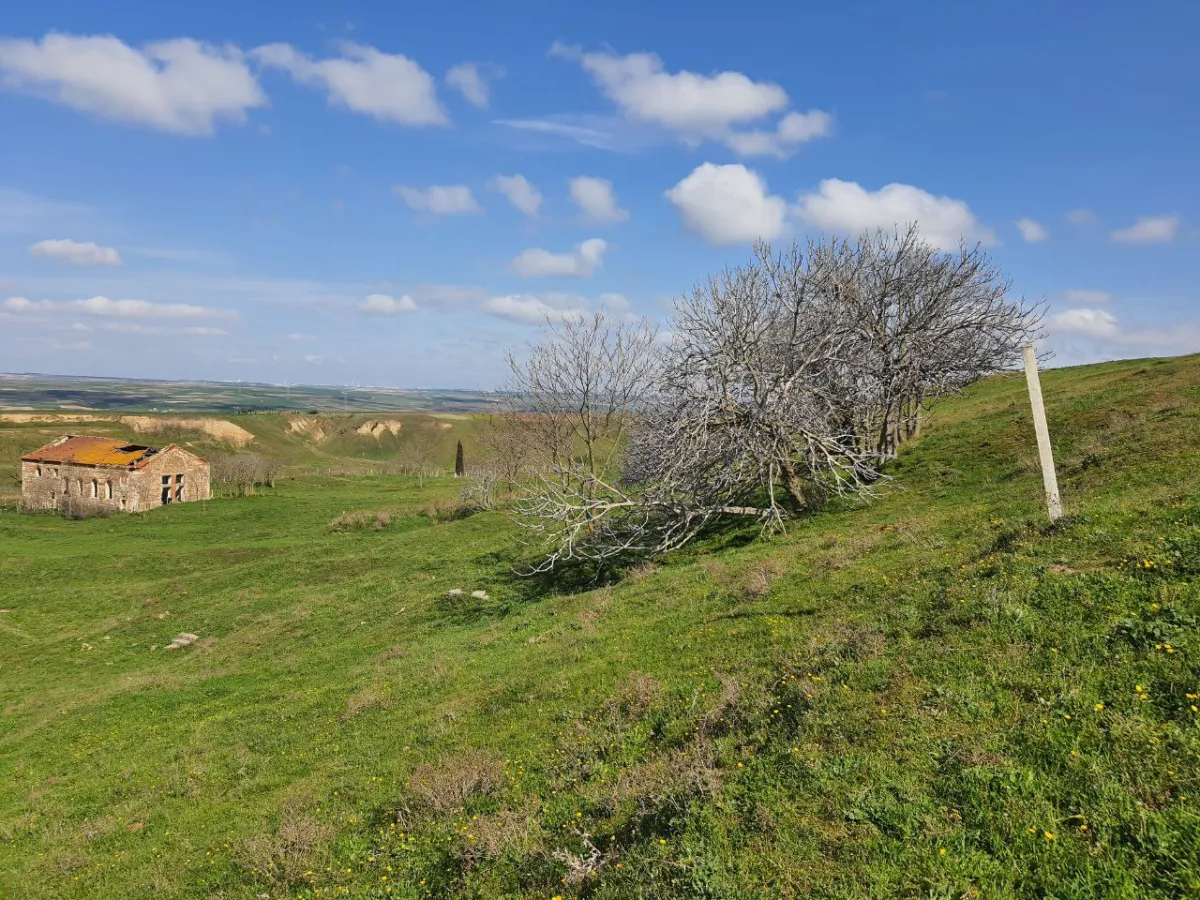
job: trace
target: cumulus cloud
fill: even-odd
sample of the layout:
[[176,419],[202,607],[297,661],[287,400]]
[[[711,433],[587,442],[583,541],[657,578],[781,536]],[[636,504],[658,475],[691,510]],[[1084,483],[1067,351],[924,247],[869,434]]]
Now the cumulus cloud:
[[103,296],[96,296],[88,299],[73,301],[66,304],[66,308],[75,312],[104,317],[197,318],[232,319],[238,317],[235,312],[182,303],[155,303],[138,299],[112,300]]
[[787,158],[802,144],[818,138],[827,137],[833,134],[833,116],[821,110],[811,110],[807,113],[791,112],[784,116],[773,131],[755,130],[730,133],[725,140],[729,147],[742,156],[769,156],[779,158]]
[[781,86],[767,82],[756,82],[740,72],[724,71],[709,76],[690,72],[667,73],[661,58],[651,53],[635,53],[624,56],[601,52],[588,53],[557,43],[551,47],[551,54],[578,61],[605,95],[624,113],[632,118],[655,123],[674,130],[701,135],[719,133],[732,125],[755,121],[787,107],[789,97]]
[[790,102],[786,91],[776,83],[754,80],[739,71],[722,71],[708,75],[686,71],[668,72],[661,58],[652,53],[632,53],[624,56],[606,52],[589,52],[557,42],[550,47],[550,55],[578,62],[598,87],[627,119],[663,128],[694,144],[703,139],[720,140],[742,155],[788,156],[801,143],[832,133],[832,117],[819,110],[784,114],[773,130],[740,131],[735,130],[787,110]]
[[419,188],[402,185],[394,185],[393,190],[412,209],[431,213],[435,215],[454,215],[478,213],[482,211],[467,185],[436,185],[425,188]]
[[1015,224],[1026,242],[1040,242],[1045,241],[1048,237],[1048,231],[1045,226],[1035,220],[1028,218],[1017,219]]
[[570,294],[546,294],[538,296],[527,294],[514,294],[488,298],[482,305],[482,310],[492,316],[526,324],[537,324],[547,321],[559,321],[580,316],[586,311],[587,306],[585,298]]
[[1138,244],[1151,243],[1162,243],[1174,240],[1180,223],[1180,217],[1176,215],[1166,215],[1162,216],[1139,216],[1134,224],[1126,228],[1112,231],[1109,236],[1113,242]]
[[24,297],[15,296],[8,298],[0,305],[0,309],[11,314],[33,314],[53,312],[58,306],[51,301],[47,300],[34,301]]
[[509,176],[497,176],[491,180],[491,186],[505,196],[513,207],[527,216],[534,217],[538,215],[543,201],[543,197],[539,190],[522,175],[516,174]]
[[1102,290],[1082,289],[1069,289],[1063,293],[1065,301],[1073,305],[1090,305],[1105,304],[1111,301],[1112,297],[1110,293]]
[[586,222],[602,224],[619,222],[627,219],[629,215],[627,210],[620,208],[614,195],[611,181],[599,178],[581,176],[569,180],[570,199],[579,208]]
[[55,260],[77,266],[119,266],[123,262],[115,248],[101,246],[92,242],[77,242],[67,239],[43,240],[30,247],[30,254],[36,257]]
[[169,132],[188,135],[209,135],[218,119],[243,123],[248,109],[265,105],[267,99],[237,48],[206,44],[186,38],[150,43],[136,49],[111,36],[76,36],[50,33],[40,40],[0,39],[0,86],[54,102],[107,119],[142,125]]
[[468,102],[480,109],[487,109],[490,99],[490,85],[478,65],[471,63],[464,63],[455,66],[448,70],[445,76],[445,81],[447,85],[459,91]]
[[515,273],[524,277],[584,277],[590,275],[601,266],[603,256],[607,248],[607,242],[599,238],[592,238],[577,245],[571,253],[553,253],[541,248],[526,249],[513,260],[512,267]]
[[945,196],[936,196],[914,186],[895,183],[886,185],[877,191],[869,191],[858,184],[837,179],[827,179],[820,182],[817,190],[801,197],[796,211],[807,223],[817,228],[846,233],[853,233],[880,228],[889,229],[912,222],[918,222],[923,238],[939,249],[948,250],[956,248],[962,240],[995,244],[997,240],[993,232],[980,224],[966,202]]
[[1083,335],[1087,337],[1107,339],[1117,336],[1119,332],[1116,317],[1109,311],[1091,308],[1073,308],[1054,314],[1049,319],[1049,324],[1052,331],[1063,333]]
[[756,173],[739,164],[719,165],[705,162],[667,192],[666,196],[679,212],[686,227],[715,245],[751,241],[757,238],[771,239],[783,233],[786,223],[787,205],[783,199],[769,194],[765,181]]
[[[1063,310],[1050,316],[1047,320],[1050,336],[1067,342],[1068,355],[1078,360],[1119,358],[1131,352],[1139,354],[1170,354],[1200,351],[1200,323],[1173,321],[1167,325],[1146,324],[1138,325],[1127,325],[1113,313],[1104,309],[1082,307]],[[1082,346],[1069,344],[1072,337],[1089,343]]]
[[358,311],[365,315],[393,315],[417,311],[417,306],[410,296],[404,295],[397,299],[389,295],[379,294],[370,294],[357,307]]
[[330,102],[379,120],[413,126],[444,125],[450,122],[437,96],[435,79],[417,63],[404,55],[384,53],[372,47],[346,42],[341,47],[342,56],[319,60],[312,59],[286,43],[269,44],[252,50],[250,55],[262,65],[283,70],[298,82],[319,87],[325,91]]

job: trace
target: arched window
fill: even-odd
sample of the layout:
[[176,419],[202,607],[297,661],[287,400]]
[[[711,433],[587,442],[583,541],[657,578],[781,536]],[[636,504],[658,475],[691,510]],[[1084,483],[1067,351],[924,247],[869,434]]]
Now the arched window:
[[113,488],[113,484],[111,480],[109,480],[106,485],[106,499],[112,500],[114,495]]
[[35,473],[36,477],[41,477],[42,475],[42,469],[40,465],[39,465],[35,467]]
[[98,479],[91,479],[91,490],[90,495],[92,499],[98,499],[99,495],[98,488]]

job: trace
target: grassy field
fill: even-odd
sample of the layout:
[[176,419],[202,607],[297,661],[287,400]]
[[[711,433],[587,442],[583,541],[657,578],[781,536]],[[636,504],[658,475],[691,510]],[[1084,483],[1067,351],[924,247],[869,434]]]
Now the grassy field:
[[[999,377],[938,408],[922,441],[901,453],[887,496],[866,508],[830,508],[766,543],[743,531],[720,532],[657,566],[636,565],[607,585],[537,582],[513,575],[517,535],[500,512],[459,514],[454,480],[295,474],[256,496],[163,508],[144,515],[80,521],[0,511],[0,896],[7,898],[444,898],[1162,898],[1200,895],[1200,356],[1049,371],[1043,379],[1068,519],[1047,527],[1023,380]],[[186,649],[163,649],[185,630],[200,640]]]

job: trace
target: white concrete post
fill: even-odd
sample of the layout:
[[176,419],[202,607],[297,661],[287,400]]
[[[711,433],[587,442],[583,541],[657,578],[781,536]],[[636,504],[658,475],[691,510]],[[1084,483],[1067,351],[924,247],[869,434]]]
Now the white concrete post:
[[1049,517],[1052,522],[1057,521],[1062,515],[1062,508],[1042,394],[1034,345],[1030,343],[1024,346],[1024,364],[1037,442]]

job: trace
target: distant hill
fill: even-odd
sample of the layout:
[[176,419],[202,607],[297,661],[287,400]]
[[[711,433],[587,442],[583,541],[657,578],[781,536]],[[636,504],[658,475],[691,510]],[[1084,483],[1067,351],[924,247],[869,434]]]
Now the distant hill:
[[396,411],[456,412],[484,411],[495,405],[496,394],[465,390],[263,384],[235,382],[169,381],[34,374],[0,374],[0,411],[91,410],[134,412],[222,412],[313,409],[323,412],[373,412]]

